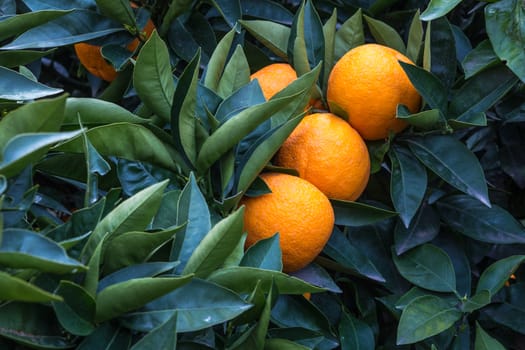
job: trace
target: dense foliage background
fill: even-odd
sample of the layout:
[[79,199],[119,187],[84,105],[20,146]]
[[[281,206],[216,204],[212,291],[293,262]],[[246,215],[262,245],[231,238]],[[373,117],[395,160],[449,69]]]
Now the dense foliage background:
[[[524,242],[525,131],[525,4],[520,0],[474,1],[318,0],[314,1],[226,0],[142,0],[136,10],[125,0],[0,0],[0,349],[336,349],[523,349],[525,330]],[[265,191],[256,176],[271,165],[271,157],[302,118],[304,105],[311,95],[324,100],[329,69],[345,51],[366,42],[376,42],[396,48],[414,60],[419,67],[403,66],[426,103],[416,115],[399,105],[398,114],[412,125],[405,132],[380,142],[368,142],[374,170],[364,195],[356,202],[332,201],[337,219],[331,239],[315,263],[292,275],[283,274],[277,235],[244,253],[241,196]],[[265,101],[257,84],[249,80],[250,73],[273,61],[291,62],[301,77],[270,101]],[[79,63],[72,45],[85,41],[102,46],[103,55],[119,70],[118,78],[109,84],[87,73]],[[149,17],[158,30],[133,53],[123,49]]]

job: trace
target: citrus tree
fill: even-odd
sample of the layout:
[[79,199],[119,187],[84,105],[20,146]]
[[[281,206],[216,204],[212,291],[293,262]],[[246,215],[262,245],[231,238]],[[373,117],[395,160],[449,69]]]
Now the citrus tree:
[[525,4],[520,0],[480,1],[249,0],[229,1],[0,0],[0,349],[521,349],[524,338],[525,254],[524,204],[525,56]]

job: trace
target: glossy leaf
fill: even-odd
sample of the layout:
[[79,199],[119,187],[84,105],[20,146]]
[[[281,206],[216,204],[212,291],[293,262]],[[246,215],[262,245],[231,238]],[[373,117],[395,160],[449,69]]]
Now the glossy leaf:
[[409,78],[411,82],[431,109],[437,109],[446,114],[447,109],[448,93],[442,82],[433,74],[422,68],[406,63],[399,61],[400,64]]
[[197,279],[193,280],[172,292],[149,303],[139,310],[127,314],[121,317],[121,321],[124,326],[134,330],[145,332],[150,331],[171,318],[177,311],[177,331],[182,332],[187,332],[199,330],[230,320],[247,310],[252,306],[230,290],[209,282]]
[[321,310],[304,298],[297,298],[293,296],[285,295],[280,294],[277,299],[271,313],[272,321],[282,328],[287,327],[299,327],[318,332],[324,335],[330,335],[331,331],[328,320]]
[[426,191],[427,185],[427,175],[425,167],[419,161],[415,160],[411,152],[407,149],[399,147],[393,147],[389,153],[391,164],[391,180],[390,193],[394,206],[405,226],[408,228],[421,203]]
[[390,47],[398,51],[403,54],[407,53],[405,44],[403,40],[396,30],[386,23],[377,19],[375,19],[366,15],[362,15],[366,21],[371,32],[377,43]]
[[441,17],[447,14],[458,5],[462,1],[458,0],[454,0],[450,1],[444,0],[431,0],[428,6],[421,15],[421,19],[425,21],[430,21]]
[[484,270],[480,277],[476,288],[476,292],[479,293],[484,290],[489,291],[491,296],[495,295],[504,285],[505,283],[510,277],[525,260],[525,255],[515,255],[496,261]]
[[365,36],[363,27],[362,16],[362,12],[360,8],[359,10],[344,22],[341,25],[338,29],[336,33],[335,42],[335,48],[334,57],[336,61],[343,56],[346,52],[355,47],[364,44],[365,40]]
[[520,49],[525,43],[524,39],[525,35],[525,25],[521,19],[525,14],[525,10],[523,4],[517,0],[504,0],[485,6],[485,20],[486,30],[495,52],[501,60],[506,62],[507,65],[523,83],[525,80],[525,53]]
[[441,292],[454,292],[456,289],[456,278],[454,268],[449,256],[441,249],[436,246],[429,244],[424,244],[413,249],[399,256],[394,255],[393,260],[402,276],[417,286],[434,291]]
[[282,271],[282,253],[279,244],[279,234],[277,233],[269,238],[260,240],[247,249],[240,263],[240,266],[244,266],[278,271]]
[[95,320],[98,322],[109,320],[129,311],[139,308],[152,301],[167,294],[191,281],[193,274],[177,277],[165,277],[143,278],[131,279],[127,281],[113,284],[99,292],[96,297],[96,313]]
[[6,301],[36,302],[62,301],[62,298],[58,295],[50,293],[26,281],[11,275],[0,270],[0,299]]
[[365,203],[335,200],[331,200],[335,215],[335,221],[337,225],[352,226],[363,226],[387,219],[397,215],[397,212],[373,206]]
[[439,297],[430,295],[427,295],[416,298],[406,306],[400,318],[397,334],[397,344],[399,345],[415,343],[440,333],[448,329],[457,321],[461,318],[461,312],[454,307],[450,307],[448,303]]
[[34,11],[3,19],[0,23],[0,41],[4,40],[10,37],[18,35],[32,28],[46,23],[47,22],[65,15],[72,11],[54,10],[43,10],[41,11]]
[[121,234],[134,230],[145,229],[150,222],[157,210],[160,204],[162,194],[167,184],[167,180],[149,187],[122,202],[98,223],[90,236],[83,249],[81,255],[84,260],[89,260],[94,251],[101,241],[108,237],[114,238]]
[[341,321],[339,325],[339,335],[342,349],[350,349],[371,350],[375,349],[375,341],[373,331],[367,324],[348,313],[343,312]]
[[241,18],[241,6],[239,1],[217,0],[211,0],[211,2],[224,19],[228,25],[232,28],[236,25],[237,20]]
[[173,78],[171,72],[171,68],[168,50],[166,45],[156,32],[154,31],[150,37],[141,49],[136,62],[133,75],[134,86],[142,100],[153,112],[165,121],[170,120],[172,102],[175,89]]
[[59,245],[45,236],[32,231],[22,229],[8,228],[3,231],[2,240],[0,246],[0,264],[14,268],[32,268],[37,270],[51,273],[60,274],[79,272],[88,269],[78,261],[68,256],[64,249]]
[[55,292],[64,299],[62,302],[56,302],[52,303],[53,308],[62,327],[71,333],[80,336],[85,336],[91,333],[95,328],[94,322],[95,312],[95,300],[84,288],[72,282],[65,280],[61,280]]
[[169,350],[175,350],[177,342],[177,318],[178,316],[177,312],[174,312],[173,316],[164,323],[153,329],[142,338],[138,342],[132,346],[130,350],[155,350],[159,348]]
[[488,196],[488,191],[483,170],[476,156],[462,143],[453,137],[449,136],[428,136],[421,138],[414,138],[407,140],[411,150],[422,163],[445,181],[459,190],[477,199],[487,206],[491,206]]
[[395,251],[398,256],[417,246],[431,241],[433,239],[439,234],[440,228],[440,222],[439,217],[436,212],[431,206],[423,205],[416,214],[408,227],[406,227],[400,221],[396,225],[394,234],[395,246]]
[[53,88],[32,80],[19,73],[4,67],[0,67],[0,98],[8,100],[30,100],[55,95],[64,91],[58,88]]
[[476,330],[475,345],[474,343],[475,350],[505,350],[505,347],[501,343],[491,336],[480,326],[478,322],[476,322]]
[[485,242],[497,244],[508,244],[521,243],[525,242],[525,229],[510,213],[497,205],[493,205],[492,208],[488,208],[478,201],[470,197],[462,195],[454,195],[437,201],[437,208],[440,214],[442,220],[454,230],[473,239]]
[[218,222],[206,235],[192,253],[183,271],[183,274],[193,273],[198,277],[204,278],[221,266],[227,257],[231,254],[244,233],[243,228],[243,223],[244,207],[242,207]]
[[308,292],[320,292],[324,290],[307,283],[299,279],[281,272],[249,267],[240,267],[231,267],[219,269],[215,271],[208,277],[208,281],[215,283],[239,293],[245,292],[247,293],[251,292],[257,283],[261,283],[263,290],[268,291],[273,280],[273,282],[281,294],[302,294]]
[[500,60],[495,53],[489,40],[485,40],[481,42],[465,56],[464,60],[461,62],[465,75],[466,79],[470,78],[479,72],[485,69],[489,68],[498,64]]
[[432,21],[431,35],[431,72],[442,82],[446,89],[450,89],[456,81],[456,48],[452,28],[450,23],[446,17],[441,17]]

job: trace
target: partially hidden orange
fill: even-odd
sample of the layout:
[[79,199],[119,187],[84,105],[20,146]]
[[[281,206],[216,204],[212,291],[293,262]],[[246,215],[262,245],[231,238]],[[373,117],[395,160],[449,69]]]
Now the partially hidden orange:
[[294,272],[306,266],[316,258],[325,246],[331,234],[334,223],[334,213],[330,201],[322,192],[309,182],[298,177],[281,173],[269,172],[260,174],[261,179],[267,184],[272,192],[255,197],[245,196],[239,204],[245,205],[244,228],[247,233],[246,244],[246,249],[260,240],[268,238],[279,232],[280,244],[282,252],[283,272]]
[[366,144],[357,131],[352,128],[345,120],[331,113],[316,113],[305,116],[303,119],[281,146],[274,159],[274,164],[279,166],[296,169],[300,177],[312,183],[324,193],[328,198],[353,201],[357,199],[363,192],[368,182],[370,174],[370,158]]
[[[99,46],[86,43],[78,43],[73,46],[80,62],[88,72],[106,81],[111,82],[116,78],[117,72],[113,66],[105,60],[101,52],[101,47]],[[148,38],[155,29],[154,23],[150,20],[148,21],[142,30],[141,36]],[[132,52],[140,45],[140,40],[137,38],[130,42],[127,46],[128,51]],[[131,2],[131,6],[135,8],[138,6]]]
[[329,76],[327,88],[327,99],[330,111],[343,117],[358,131],[365,140],[377,140],[386,138],[390,132],[397,133],[406,128],[408,124],[403,120],[396,118],[396,111],[398,104],[404,104],[413,114],[419,110],[422,99],[398,61],[414,64],[410,59],[394,49],[378,44],[364,44],[352,49],[342,56],[334,66]]

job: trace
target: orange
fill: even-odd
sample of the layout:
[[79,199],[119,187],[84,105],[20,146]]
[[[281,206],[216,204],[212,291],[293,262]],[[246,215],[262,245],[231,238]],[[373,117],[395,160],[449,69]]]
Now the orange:
[[334,214],[331,204],[326,196],[312,184],[305,180],[295,176],[281,173],[270,172],[259,175],[272,192],[255,197],[244,197],[240,203],[245,205],[244,228],[247,233],[246,244],[247,248],[262,239],[269,238],[278,232],[280,236],[280,245],[282,252],[283,272],[294,272],[304,267],[314,260],[326,244],[331,234],[334,223]]
[[312,183],[330,198],[350,201],[355,200],[361,195],[367,185],[370,174],[370,160],[367,146],[357,131],[352,128],[345,120],[331,113],[314,113],[303,118],[303,119],[281,146],[274,159],[275,165],[296,169],[301,177]]
[[421,98],[417,91],[408,78],[398,61],[413,64],[406,56],[391,48],[377,44],[364,44],[348,51],[334,66],[329,77],[327,89],[327,100],[331,112],[347,118],[349,122],[361,135],[365,140],[377,140],[386,138],[390,132],[398,133],[407,127],[407,123],[395,117],[398,104],[406,105],[413,114],[420,109]]
[[[80,62],[85,68],[88,71],[92,74],[108,82],[112,81],[117,77],[117,72],[113,66],[105,60],[105,59],[102,55],[100,46],[84,43],[78,43],[73,46]],[[147,39],[156,27],[150,19],[149,19],[142,31]],[[127,49],[131,52],[135,50],[140,44],[140,40],[137,38],[127,45]],[[135,8],[138,6],[131,2],[131,6]]]

